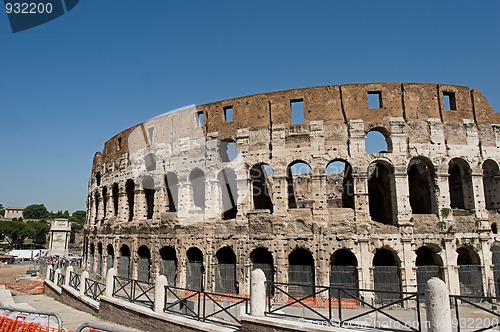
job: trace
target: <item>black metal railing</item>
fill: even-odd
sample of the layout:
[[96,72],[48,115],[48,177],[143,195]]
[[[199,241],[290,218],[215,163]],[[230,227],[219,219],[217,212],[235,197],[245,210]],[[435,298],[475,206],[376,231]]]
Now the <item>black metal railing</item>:
[[105,292],[106,286],[105,284],[89,279],[85,279],[85,287],[84,294],[94,300],[98,301],[100,296]]
[[152,283],[135,280],[133,279],[115,276],[113,284],[113,296],[115,297],[122,298],[132,303],[136,303],[142,305],[152,308],[154,308],[154,289],[155,285]]
[[500,303],[500,298],[496,297],[470,296],[462,295],[450,295],[450,299],[451,305],[454,309],[454,313],[455,317],[452,317],[452,327],[458,332],[465,328],[469,332],[481,332],[487,330],[494,329],[498,330],[500,326],[500,314],[497,310],[497,303]]
[[242,297],[234,295],[215,293],[188,289],[170,286],[165,286],[165,294],[164,311],[171,313],[185,315],[190,317],[199,321],[207,322],[237,327],[241,327],[241,320],[240,316],[242,312],[242,308],[244,308],[244,313],[249,313],[249,298]]
[[65,281],[65,275],[61,273],[59,274],[58,275],[57,282],[57,286],[62,287],[60,286],[64,285]]
[[54,283],[55,277],[55,270],[51,269],[49,272],[49,280]]
[[[271,282],[265,282],[268,289],[267,294],[275,294],[274,297],[268,297],[265,315],[279,316],[296,319],[303,323],[318,324],[338,327],[364,329],[370,328],[393,331],[411,331],[422,332],[421,315],[422,306],[417,292],[393,292],[386,290],[373,290],[353,288],[341,288],[321,286],[313,286],[309,293],[301,296],[295,296],[288,289],[294,289],[294,284]],[[415,311],[403,310],[401,308],[411,308]]]
[[81,279],[80,275],[73,271],[70,272],[69,286],[75,289],[75,290],[79,290],[80,289]]

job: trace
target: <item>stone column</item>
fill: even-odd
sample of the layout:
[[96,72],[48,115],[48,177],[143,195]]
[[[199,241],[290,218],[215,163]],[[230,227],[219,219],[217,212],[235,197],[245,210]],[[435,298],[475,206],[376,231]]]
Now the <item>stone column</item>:
[[102,197],[102,194],[98,192],[97,194],[99,197],[99,202],[98,209],[96,217],[96,221],[97,225],[101,225],[104,218],[104,200],[107,198]]
[[492,255],[489,245],[489,236],[486,232],[482,232],[479,237],[480,243],[480,253],[482,265],[483,275],[484,295],[487,296],[491,296],[495,293],[494,284],[494,277],[492,267],[493,266]]
[[367,170],[363,171],[357,169],[353,171],[353,177],[354,187],[353,189],[355,197],[355,213],[357,220],[364,221],[368,221],[371,219],[369,209],[369,204],[368,197],[369,199],[368,186],[368,181]]
[[446,228],[449,227],[453,220],[452,214],[450,206],[451,206],[450,195],[449,191],[448,174],[443,172],[445,170],[441,170],[441,172],[436,175],[436,180],[439,194],[438,197],[438,211],[440,219],[446,223]]
[[166,189],[166,186],[157,186],[159,187],[155,187],[154,202],[153,220],[160,220],[161,218],[161,212],[166,212],[168,209],[168,197]]
[[265,284],[266,278],[264,273],[261,269],[257,269],[251,272],[251,283],[250,306],[250,316],[262,317],[264,316],[266,300],[266,289]]
[[128,199],[125,191],[121,190],[119,193],[118,204],[118,210],[117,217],[119,222],[129,221],[128,220],[129,211],[128,206]]
[[288,189],[287,176],[281,172],[278,173],[277,169],[273,176],[274,190],[273,194],[274,214],[282,216],[287,214],[288,206]]
[[114,204],[113,200],[112,189],[110,190],[108,189],[106,198],[107,200],[106,208],[107,206],[105,218],[108,219],[113,216],[114,216]]
[[88,218],[90,226],[94,226],[96,224],[95,219],[96,221],[95,208],[95,202],[94,195],[91,194],[90,196],[89,203],[89,216]]
[[[360,259],[358,263],[358,270],[360,269],[359,287],[363,289],[374,289],[372,275],[372,265],[373,255],[369,249],[369,236],[363,236],[358,239],[359,245]],[[365,297],[365,298],[368,303],[372,303],[373,298],[373,294],[370,292],[368,292]]]
[[[111,298],[113,294],[114,278],[117,274],[117,270],[115,268],[111,268],[108,272],[106,278],[106,283],[105,296]],[[83,279],[83,272],[82,274],[82,281]],[[88,277],[88,272],[87,275]]]
[[147,217],[147,210],[145,196],[144,190],[141,189],[143,188],[136,188],[134,191],[134,220],[137,221],[144,221]]
[[[221,197],[221,191],[220,184],[217,178],[217,174],[212,174],[208,173],[210,174],[205,174],[205,208],[204,215],[210,217],[222,216],[223,208]],[[196,208],[194,202],[192,204],[193,208]]]
[[313,214],[328,214],[327,204],[326,183],[326,175],[324,172],[319,174],[314,174],[312,177],[312,188],[314,204],[313,205]]
[[404,226],[409,225],[409,221],[412,215],[410,203],[409,198],[409,187],[407,173],[400,170],[401,171],[394,174],[394,190],[391,189],[392,194],[396,199],[392,201],[397,204],[393,204],[393,216],[396,217],[396,221],[398,226]]
[[449,295],[446,284],[438,278],[434,277],[427,281],[425,299],[426,297],[426,303],[427,319],[429,322],[429,332],[452,332],[452,326]]
[[483,170],[480,168],[474,170],[473,168],[471,177],[473,190],[473,198],[476,216],[479,220],[483,221],[480,228],[489,228],[488,221],[488,213],[486,209],[486,204],[485,199],[483,177]]
[[444,263],[447,268],[447,272],[448,276],[447,276],[449,291],[452,294],[460,294],[459,277],[458,273],[457,258],[458,255],[455,250],[456,250],[454,240],[455,242],[455,237],[452,235],[445,235],[444,239],[444,251],[446,259]]
[[417,290],[416,270],[414,269],[416,257],[416,253],[412,250],[411,245],[412,237],[402,237],[403,251],[403,258],[402,263],[404,268],[404,272],[405,282],[403,285],[403,291],[408,292],[416,292]]
[[155,313],[160,314],[161,314],[165,311],[163,311],[165,303],[165,288],[168,284],[167,279],[164,275],[160,275],[156,278],[155,282],[155,286],[154,293],[155,294],[154,301],[154,309]]

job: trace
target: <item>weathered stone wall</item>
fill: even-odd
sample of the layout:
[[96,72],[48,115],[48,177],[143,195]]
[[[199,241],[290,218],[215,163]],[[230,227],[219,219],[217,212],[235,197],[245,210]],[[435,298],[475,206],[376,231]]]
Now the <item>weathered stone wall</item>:
[[[479,91],[455,85],[376,83],[308,88],[247,96],[186,109],[153,119],[122,132],[105,143],[104,151],[95,155],[89,186],[86,257],[87,267],[93,260],[94,271],[99,259],[106,270],[108,251],[112,253],[114,266],[119,268],[120,249],[124,244],[130,249],[132,276],[139,276],[139,247],[149,248],[152,276],[161,273],[160,249],[167,246],[174,248],[177,268],[176,285],[186,286],[187,250],[192,247],[200,248],[203,255],[205,289],[215,290],[218,276],[219,250],[228,246],[235,254],[237,292],[249,294],[249,278],[255,250],[264,247],[272,256],[275,281],[288,282],[289,256],[296,248],[304,248],[313,257],[315,284],[329,285],[331,256],[339,249],[346,249],[353,253],[357,262],[359,287],[374,288],[373,267],[374,256],[383,248],[392,252],[398,263],[403,290],[415,290],[417,283],[416,271],[417,249],[428,247],[441,258],[444,279],[455,294],[459,291],[457,249],[464,247],[479,255],[485,294],[494,294],[492,246],[500,240],[491,228],[496,229],[498,202],[498,158],[500,154],[500,115],[493,110]],[[327,164],[335,160],[343,160],[352,171],[352,188],[354,208],[334,207],[328,201],[333,190],[326,171]],[[256,206],[255,185],[250,174],[252,167],[260,162],[273,168],[266,181],[273,209]],[[237,214],[225,220],[224,190],[222,169],[232,170],[236,178],[232,193],[237,203]],[[366,135],[373,130],[384,134],[389,150],[383,153],[367,154],[365,148]],[[312,172],[290,182],[291,165],[298,161],[308,163]],[[194,197],[200,189],[191,181],[194,168],[203,173],[204,208]],[[239,150],[236,160],[228,161],[220,157],[223,143],[233,141]],[[304,123],[292,124],[290,106],[294,101],[303,101]],[[410,178],[410,161],[422,163],[430,175]],[[450,196],[450,180],[454,175],[461,186],[461,202]],[[380,96],[380,107],[369,109],[369,94]],[[425,213],[416,213],[419,200],[428,200]],[[179,192],[174,210],[170,201],[172,188]],[[413,183],[421,183],[428,193],[422,197],[423,190],[412,190]],[[446,110],[444,96],[450,98],[451,110]],[[302,202],[295,208],[290,204],[291,197]],[[232,109],[232,121],[226,121],[225,113]],[[176,174],[166,182],[165,174]],[[203,114],[203,124],[199,125],[199,114]]]

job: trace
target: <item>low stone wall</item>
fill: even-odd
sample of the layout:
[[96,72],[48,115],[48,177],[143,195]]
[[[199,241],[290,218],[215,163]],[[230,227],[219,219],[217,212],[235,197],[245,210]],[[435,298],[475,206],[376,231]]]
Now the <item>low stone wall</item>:
[[84,298],[78,293],[69,287],[67,286],[63,286],[59,301],[78,310],[95,315],[99,314],[99,303],[88,298]]
[[57,300],[60,301],[61,290],[60,287],[59,287],[47,282],[45,282],[44,285],[44,294]]

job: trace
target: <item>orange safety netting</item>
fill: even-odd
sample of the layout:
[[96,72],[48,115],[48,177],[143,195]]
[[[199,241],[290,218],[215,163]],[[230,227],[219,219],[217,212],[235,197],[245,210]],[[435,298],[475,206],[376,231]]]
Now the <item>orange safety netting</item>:
[[54,328],[35,323],[31,322],[27,322],[22,320],[19,320],[3,316],[0,316],[0,331],[5,332],[57,332],[61,331],[57,328]]
[[27,284],[15,284],[11,283],[1,282],[0,285],[4,285],[8,288],[17,291],[27,294],[31,295],[36,294],[43,294],[44,292],[44,282],[42,281],[38,281],[40,282],[36,282]]

